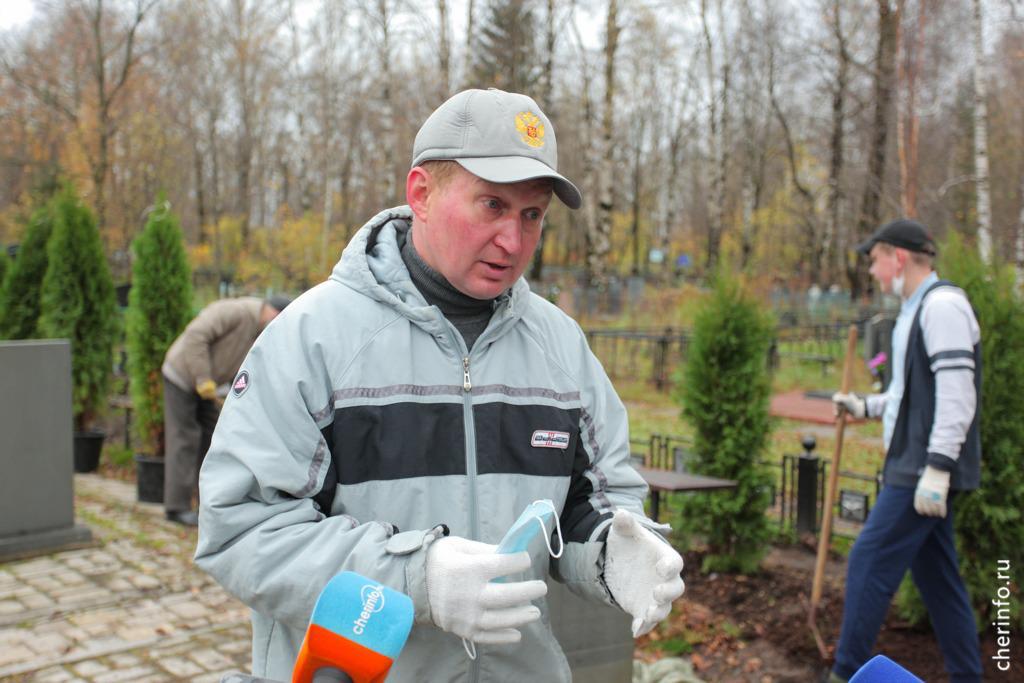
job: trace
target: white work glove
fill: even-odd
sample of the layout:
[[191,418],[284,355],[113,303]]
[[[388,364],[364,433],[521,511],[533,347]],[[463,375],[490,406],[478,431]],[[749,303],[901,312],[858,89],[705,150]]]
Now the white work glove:
[[616,510],[607,538],[604,571],[605,583],[617,603],[633,617],[632,630],[634,638],[647,633],[671,612],[672,602],[683,594],[684,586],[680,573],[683,567],[683,559],[673,548],[639,523],[632,514],[624,510]]
[[474,642],[485,644],[517,643],[522,638],[518,628],[539,619],[541,612],[531,601],[543,597],[547,591],[546,583],[540,580],[491,582],[494,578],[520,573],[530,568],[531,563],[529,553],[499,554],[495,552],[497,546],[478,542],[459,537],[443,537],[429,546],[426,564],[426,589],[432,620],[440,628]]
[[945,518],[947,513],[946,505],[950,483],[950,473],[928,465],[920,478],[915,492],[914,507],[918,514],[924,516]]
[[866,399],[853,393],[847,393],[837,392],[832,395],[832,400],[834,404],[835,414],[838,418],[840,408],[844,409],[853,417],[857,419],[864,419],[866,416],[867,408]]

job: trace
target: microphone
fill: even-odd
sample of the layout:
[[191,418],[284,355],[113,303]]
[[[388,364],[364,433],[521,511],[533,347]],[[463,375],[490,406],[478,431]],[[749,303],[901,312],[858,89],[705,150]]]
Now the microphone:
[[895,662],[883,655],[876,655],[859,669],[850,680],[849,683],[925,683],[923,681]]
[[342,572],[330,580],[318,598],[293,671],[292,683],[326,683],[330,681],[358,683],[382,683],[405,643],[412,628],[414,612],[413,603],[408,596],[353,572]]

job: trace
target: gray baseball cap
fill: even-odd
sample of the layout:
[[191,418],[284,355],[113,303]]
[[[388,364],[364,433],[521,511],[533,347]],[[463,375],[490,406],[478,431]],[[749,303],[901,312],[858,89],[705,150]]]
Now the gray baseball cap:
[[493,89],[486,90],[472,89],[458,93],[439,106],[428,118],[417,133],[413,148],[412,168],[430,160],[454,160],[475,176],[493,183],[511,183],[541,178],[552,178],[554,194],[569,208],[578,209],[582,202],[581,194],[574,184],[557,172],[557,147],[553,126],[533,99],[525,95]]

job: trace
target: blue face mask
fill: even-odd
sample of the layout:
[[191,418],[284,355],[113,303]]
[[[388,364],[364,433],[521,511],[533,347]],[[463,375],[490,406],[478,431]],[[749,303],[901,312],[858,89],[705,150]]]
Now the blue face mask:
[[[538,531],[543,531],[546,545],[551,556],[558,559],[564,550],[564,541],[561,533],[559,520],[553,502],[548,499],[541,499],[532,503],[526,507],[515,522],[509,529],[497,547],[497,553],[509,554],[526,550]],[[556,530],[559,542],[559,550],[557,554],[552,550],[549,528]]]
[[[509,554],[527,550],[530,543],[538,531],[542,531],[549,554],[555,558],[560,558],[564,550],[564,543],[555,506],[550,499],[540,499],[527,506],[508,530],[497,547],[496,553]],[[559,550],[557,554],[552,549],[548,525],[553,523],[559,540]],[[476,651],[475,644],[462,638],[463,645],[470,659],[476,659]],[[493,578],[493,582],[500,583],[506,581],[505,576]]]

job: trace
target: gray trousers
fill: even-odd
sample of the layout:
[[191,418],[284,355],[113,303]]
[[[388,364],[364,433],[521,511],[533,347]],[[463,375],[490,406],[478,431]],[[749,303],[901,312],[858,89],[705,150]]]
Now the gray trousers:
[[185,391],[164,378],[165,473],[164,506],[167,512],[181,512],[191,510],[193,495],[197,494],[199,469],[209,447],[213,431],[219,415],[219,408],[214,402],[202,399],[193,391]]

